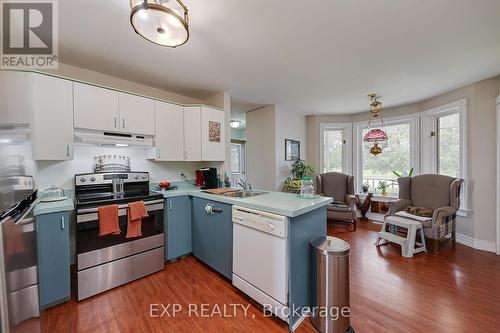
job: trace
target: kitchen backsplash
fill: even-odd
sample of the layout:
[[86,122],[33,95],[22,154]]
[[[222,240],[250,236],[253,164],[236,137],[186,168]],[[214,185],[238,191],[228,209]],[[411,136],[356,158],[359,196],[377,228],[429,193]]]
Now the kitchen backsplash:
[[203,166],[212,166],[220,168],[222,164],[213,162],[158,162],[145,159],[145,150],[137,148],[105,148],[94,146],[88,146],[74,145],[74,159],[69,161],[36,161],[36,179],[38,188],[42,190],[52,185],[56,185],[68,189],[73,189],[74,175],[80,173],[88,173],[93,172],[92,167],[92,161],[95,156],[102,155],[120,155],[130,157],[131,167],[132,171],[148,171],[150,174],[150,182],[157,183],[163,180],[176,181],[182,180],[180,173],[184,173],[189,178],[194,178],[194,174],[195,170]]

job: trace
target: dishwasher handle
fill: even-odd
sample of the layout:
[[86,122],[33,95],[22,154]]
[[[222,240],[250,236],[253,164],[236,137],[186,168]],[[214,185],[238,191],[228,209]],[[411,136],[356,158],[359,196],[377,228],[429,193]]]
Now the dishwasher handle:
[[283,238],[287,237],[287,230],[288,220],[286,217],[259,211],[248,209],[248,210],[237,207],[233,207],[233,214],[232,219],[233,223],[243,226],[250,229],[255,229],[278,237]]

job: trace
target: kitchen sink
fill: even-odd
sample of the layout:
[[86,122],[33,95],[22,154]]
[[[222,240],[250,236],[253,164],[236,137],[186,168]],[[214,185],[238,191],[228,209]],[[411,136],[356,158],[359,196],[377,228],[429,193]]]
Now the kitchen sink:
[[245,198],[252,197],[260,195],[266,194],[269,192],[257,191],[251,191],[237,190],[239,191],[229,192],[222,195],[228,197],[241,198]]

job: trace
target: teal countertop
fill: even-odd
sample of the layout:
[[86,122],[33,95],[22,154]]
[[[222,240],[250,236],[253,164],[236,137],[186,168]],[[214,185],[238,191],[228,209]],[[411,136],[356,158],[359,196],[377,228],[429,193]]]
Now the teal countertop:
[[247,198],[237,198],[227,197],[220,195],[216,195],[203,192],[199,188],[184,182],[184,184],[176,183],[171,184],[178,186],[178,190],[156,191],[153,186],[154,191],[162,194],[166,198],[178,196],[189,195],[195,197],[206,199],[253,209],[290,217],[295,217],[324,206],[332,202],[332,198],[318,196],[312,199],[305,199],[296,194],[277,192],[271,192],[253,197]]
[[71,191],[65,190],[65,192],[67,199],[59,201],[51,202],[40,202],[35,206],[34,211],[34,216],[40,215],[66,211],[70,211],[74,210],[73,194]]

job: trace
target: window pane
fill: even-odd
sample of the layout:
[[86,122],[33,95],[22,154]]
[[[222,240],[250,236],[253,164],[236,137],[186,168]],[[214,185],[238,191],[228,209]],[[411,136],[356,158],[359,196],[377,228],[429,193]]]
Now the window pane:
[[241,145],[239,144],[231,144],[231,172],[234,173],[241,173]]
[[323,153],[324,159],[323,172],[331,172],[329,171],[343,172],[343,130],[324,130],[324,149]]
[[[398,125],[390,125],[385,128],[389,138],[388,143],[388,147],[383,149],[383,152],[377,156],[372,155],[366,148],[362,147],[362,165],[363,183],[371,185],[369,191],[380,191],[376,189],[381,181],[385,181],[389,185],[387,191],[390,193],[398,193],[397,178],[393,172],[393,170],[405,176],[413,166],[411,166],[410,131],[410,124],[402,124]],[[363,132],[363,136],[368,132],[367,128]]]
[[459,114],[457,113],[450,115],[438,118],[438,173],[454,177],[458,177],[460,174],[460,164],[459,160],[460,154],[460,129]]

